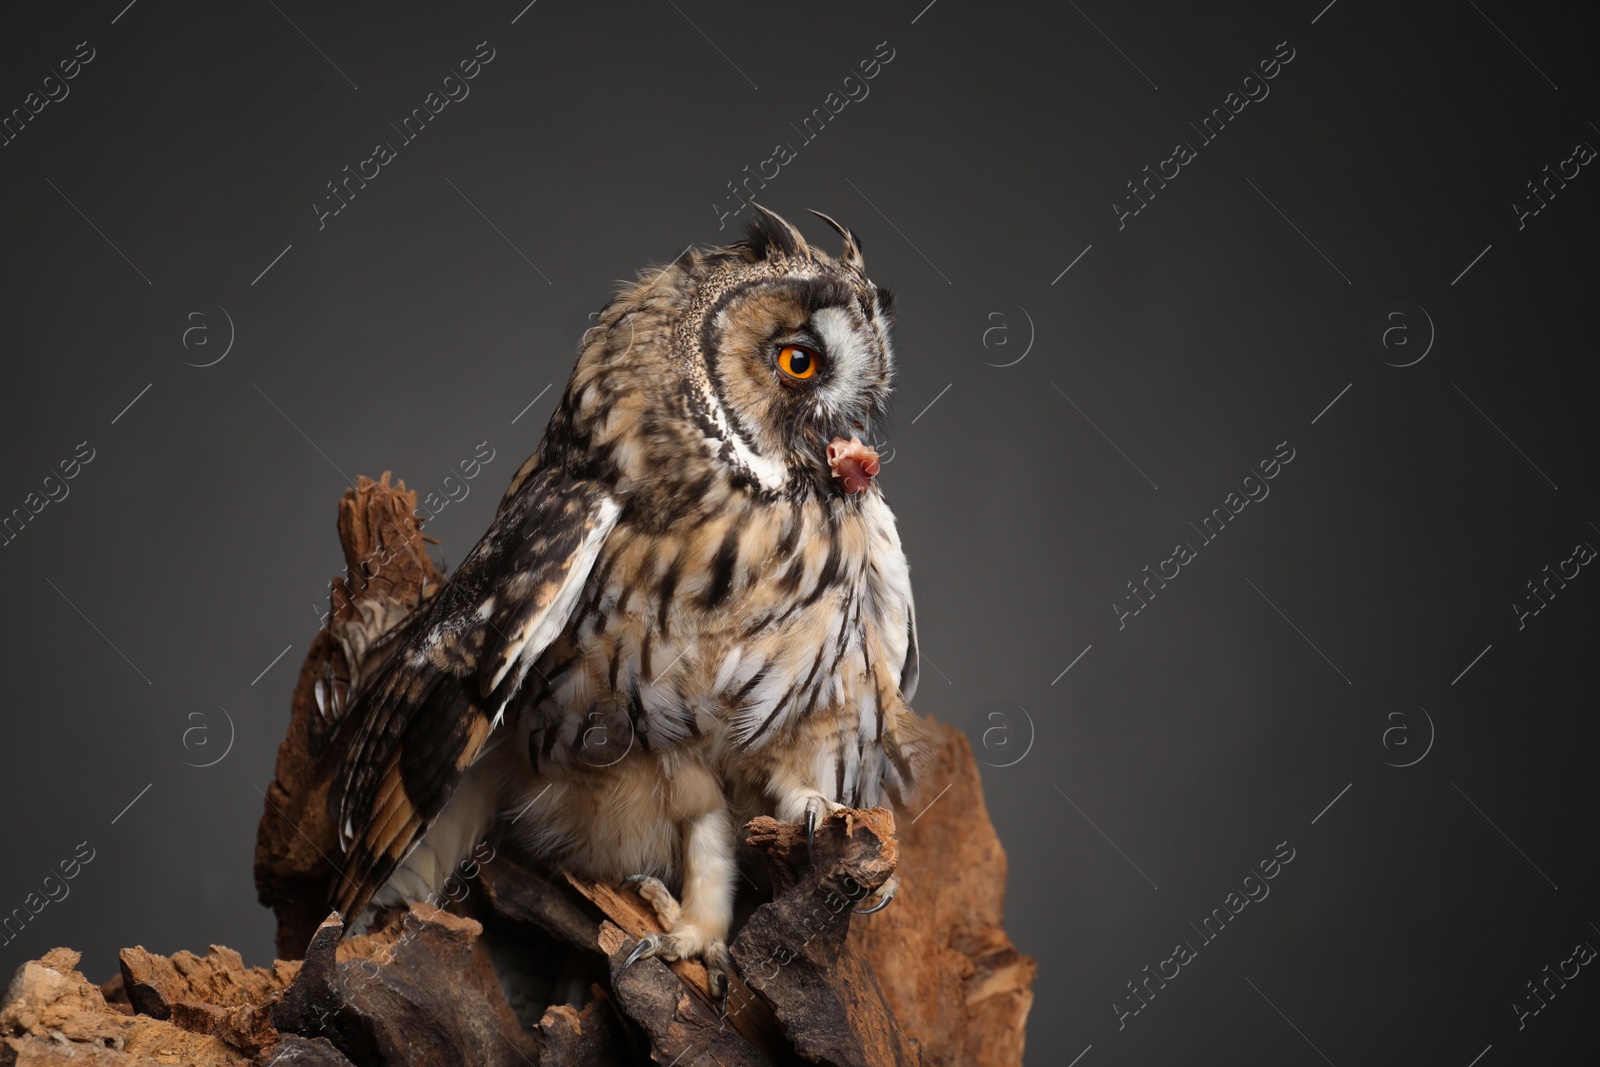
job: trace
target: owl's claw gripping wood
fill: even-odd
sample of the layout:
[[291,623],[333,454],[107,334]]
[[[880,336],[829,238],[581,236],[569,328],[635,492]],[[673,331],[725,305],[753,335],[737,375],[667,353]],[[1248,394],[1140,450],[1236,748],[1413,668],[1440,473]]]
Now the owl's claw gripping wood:
[[898,875],[891,875],[887,881],[866,898],[875,901],[870,907],[854,909],[854,913],[860,915],[869,915],[883,910],[893,900],[899,889],[899,882]]
[[641,959],[654,958],[671,961],[687,958],[699,958],[706,968],[709,991],[712,997],[720,1001],[726,998],[729,986],[728,970],[731,965],[731,957],[725,943],[719,939],[704,940],[697,931],[676,931],[665,934],[650,933],[641,938],[623,962],[621,970],[626,970]]
[[626,970],[639,960],[656,956],[661,953],[663,942],[663,935],[652,933],[641,938],[622,964],[622,969]]
[[668,960],[693,957],[701,959],[708,971],[708,983],[711,994],[719,1000],[726,997],[728,986],[727,971],[731,958],[722,939],[707,936],[696,927],[681,924],[682,907],[661,879],[651,875],[637,874],[626,879],[652,908],[658,920],[669,932],[664,934],[646,934],[625,959],[621,969],[626,969],[641,959],[655,957]]
[[642,960],[646,960],[661,951],[661,934],[645,934],[628,954],[626,960],[622,960],[622,967],[624,971]]
[[725,943],[718,940],[707,947],[700,957],[707,970],[708,989],[712,997],[725,1006],[729,990],[728,970],[732,964],[731,956]]
[[814,797],[807,802],[805,813],[806,838],[807,846],[807,858],[810,863],[815,864],[815,829],[823,808],[823,802],[818,798]]

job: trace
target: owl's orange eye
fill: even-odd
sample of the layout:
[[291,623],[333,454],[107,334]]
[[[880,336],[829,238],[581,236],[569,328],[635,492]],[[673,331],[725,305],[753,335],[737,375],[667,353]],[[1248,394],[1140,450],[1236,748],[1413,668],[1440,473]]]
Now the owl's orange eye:
[[796,379],[803,380],[811,378],[816,374],[820,360],[817,354],[805,348],[794,345],[786,345],[780,349],[777,359],[779,368],[787,375]]

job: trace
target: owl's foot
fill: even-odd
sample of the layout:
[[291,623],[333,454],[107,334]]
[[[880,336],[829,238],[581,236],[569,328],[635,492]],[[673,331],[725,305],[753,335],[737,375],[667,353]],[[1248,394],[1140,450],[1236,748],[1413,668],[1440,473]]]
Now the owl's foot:
[[678,924],[682,912],[679,903],[661,880],[653,875],[641,874],[627,877],[627,881],[633,885],[637,893],[650,905],[661,925],[669,930]]
[[[801,815],[806,834],[807,858],[812,865],[816,866],[815,845],[817,825],[842,806],[834,803],[819,793],[812,793],[805,799]],[[856,914],[869,915],[882,910],[891,902],[899,888],[898,876],[892,875],[885,883],[865,898],[868,906],[854,909]],[[779,813],[781,819],[784,806],[780,805]]]
[[699,958],[707,969],[709,992],[719,1000],[725,998],[728,990],[728,969],[732,961],[724,940],[708,935],[693,924],[682,923],[682,909],[678,901],[659,878],[651,875],[634,875],[626,879],[651,907],[660,923],[668,932],[664,934],[651,933],[642,937],[623,963],[624,970],[641,959],[653,957],[668,961],[686,958]]
[[899,889],[899,882],[898,875],[891,875],[887,881],[864,899],[871,902],[870,906],[854,909],[855,914],[868,915],[881,911],[893,900]]
[[623,963],[622,969],[626,969],[641,959],[656,958],[667,961],[691,958],[698,958],[706,966],[709,991],[713,997],[720,1001],[726,998],[728,991],[728,970],[731,965],[731,957],[725,942],[719,938],[710,937],[696,927],[684,925],[664,933],[650,933],[640,939]]

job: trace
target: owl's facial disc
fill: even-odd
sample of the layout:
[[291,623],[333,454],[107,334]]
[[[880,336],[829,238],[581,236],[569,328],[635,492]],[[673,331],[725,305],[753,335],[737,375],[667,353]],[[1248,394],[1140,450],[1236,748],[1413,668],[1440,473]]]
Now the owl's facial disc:
[[809,277],[764,278],[729,296],[707,325],[705,353],[711,384],[739,441],[726,452],[730,459],[771,487],[779,470],[786,485],[810,484],[812,490],[848,496],[869,489],[877,472],[877,456],[868,445],[887,406],[894,363],[888,337],[888,304],[861,276],[829,272]]
[[[876,318],[873,306],[860,299],[818,308],[809,314],[802,328],[805,337],[815,340],[814,357],[815,374],[801,381],[781,380],[785,392],[793,395],[795,413],[785,443],[798,465],[824,478],[829,489],[849,495],[868,490],[880,467],[877,452],[862,440],[870,441],[887,404],[892,367],[886,331]],[[780,349],[780,372],[785,370],[786,349]]]

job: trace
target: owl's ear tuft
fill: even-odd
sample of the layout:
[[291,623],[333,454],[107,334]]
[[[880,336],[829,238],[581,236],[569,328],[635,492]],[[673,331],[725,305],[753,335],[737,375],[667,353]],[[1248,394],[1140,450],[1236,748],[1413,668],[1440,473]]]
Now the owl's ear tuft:
[[841,261],[864,270],[861,242],[853,231],[822,212],[812,209],[810,213],[825,222],[843,238],[843,249],[840,256]]
[[754,254],[757,260],[764,260],[776,255],[799,259],[811,259],[811,251],[803,236],[794,226],[780,216],[760,205],[752,203],[756,211],[753,217],[744,243]]

